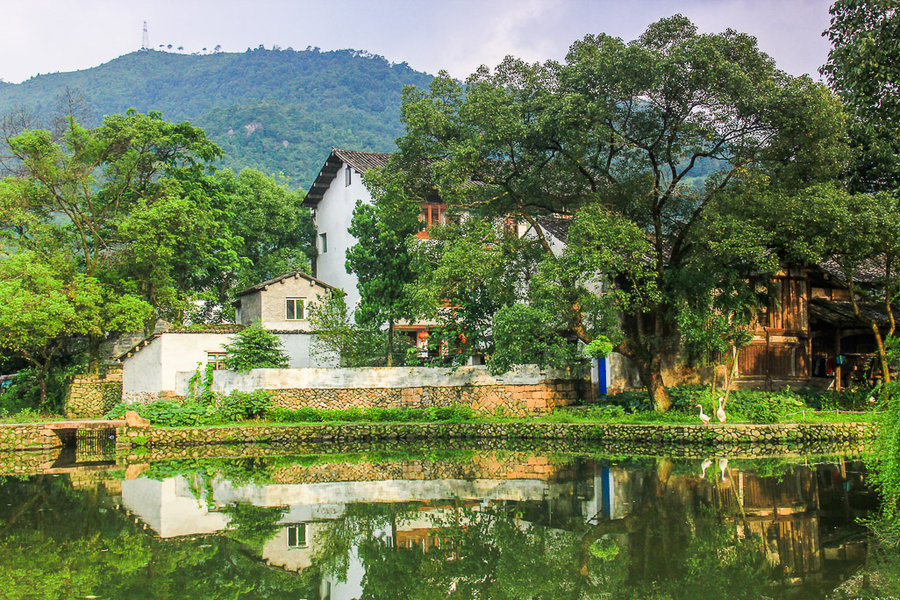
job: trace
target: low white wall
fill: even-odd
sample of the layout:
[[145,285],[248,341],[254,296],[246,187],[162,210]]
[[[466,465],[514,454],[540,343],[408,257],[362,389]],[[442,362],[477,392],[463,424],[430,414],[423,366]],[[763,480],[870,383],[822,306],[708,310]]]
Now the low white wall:
[[[572,378],[564,371],[542,371],[535,365],[526,365],[515,371],[496,376],[491,376],[485,366],[470,366],[455,368],[407,367],[334,368],[258,369],[243,373],[228,371],[216,371],[213,378],[213,390],[222,394],[235,390],[249,392],[258,389],[344,389],[399,388],[504,385],[534,385],[547,380]],[[177,373],[176,389],[178,394],[185,395],[192,372]]]

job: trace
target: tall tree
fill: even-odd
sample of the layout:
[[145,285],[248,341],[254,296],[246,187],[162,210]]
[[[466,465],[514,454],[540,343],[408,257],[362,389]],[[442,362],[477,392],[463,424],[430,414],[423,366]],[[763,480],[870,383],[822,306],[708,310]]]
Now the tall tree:
[[358,242],[347,250],[346,270],[357,275],[360,301],[355,310],[355,320],[359,325],[379,327],[387,325],[388,335],[386,353],[386,365],[393,366],[394,328],[398,321],[413,318],[418,311],[412,284],[416,278],[411,240],[414,234],[421,230],[419,205],[410,199],[397,184],[397,179],[388,177],[376,170],[366,174],[367,185],[373,192],[374,204],[370,205],[357,201],[349,232]]
[[[805,77],[793,78],[779,70],[751,36],[730,30],[720,34],[700,34],[688,18],[677,16],[653,23],[640,38],[629,43],[606,35],[590,35],[572,45],[564,63],[528,64],[509,57],[493,71],[483,67],[461,84],[442,73],[427,91],[406,89],[402,109],[408,132],[397,141],[401,151],[389,169],[408,180],[408,190],[421,193],[422,182],[437,189],[442,198],[474,214],[509,215],[529,223],[552,261],[554,252],[538,217],[545,215],[576,216],[584,206],[597,206],[594,216],[605,214],[632,225],[619,231],[625,238],[604,241],[608,252],[634,246],[629,240],[639,231],[648,242],[642,265],[649,269],[654,294],[633,294],[628,279],[609,272],[610,292],[626,292],[619,304],[623,337],[617,349],[636,363],[656,407],[663,411],[671,405],[661,375],[668,359],[679,351],[679,313],[692,308],[685,295],[691,275],[715,278],[722,273],[697,269],[698,263],[737,236],[739,244],[754,242],[746,229],[710,231],[710,225],[729,203],[753,203],[752,197],[737,193],[754,173],[792,189],[835,175],[841,169],[843,125],[841,104],[822,86]],[[568,305],[570,329],[587,343],[592,337],[579,302]],[[735,268],[726,278],[704,284],[702,289],[731,291],[738,280]],[[763,255],[754,248],[738,266],[749,274],[761,267],[748,259]]]
[[68,258],[58,254],[49,256],[25,252],[0,262],[0,293],[4,299],[0,307],[0,353],[21,358],[34,367],[40,392],[38,410],[47,409],[47,376],[52,367],[77,337],[99,337],[108,332],[121,332],[139,329],[151,313],[151,307],[138,296],[118,293],[95,278],[79,272]]
[[851,181],[856,191],[870,192],[896,189],[900,184],[900,95],[897,88],[900,77],[900,4],[895,0],[837,0],[830,9],[831,18],[830,27],[824,34],[832,44],[827,63],[821,68],[829,84],[847,105],[853,117],[849,127],[857,157],[851,175]]

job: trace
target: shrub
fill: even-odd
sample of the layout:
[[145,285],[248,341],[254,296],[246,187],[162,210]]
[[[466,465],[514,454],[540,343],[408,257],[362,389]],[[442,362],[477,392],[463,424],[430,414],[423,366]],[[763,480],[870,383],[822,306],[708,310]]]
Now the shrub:
[[257,390],[248,393],[235,390],[219,400],[215,415],[218,420],[225,423],[233,422],[260,417],[271,407],[271,394],[264,390]]
[[122,403],[117,405],[106,414],[107,418],[116,419],[123,418],[126,411],[136,411],[141,416],[149,420],[153,425],[174,426],[193,426],[210,424],[215,421],[215,408],[211,406],[206,406],[194,401],[158,400],[147,404],[134,404]]
[[254,324],[235,335],[234,341],[225,347],[228,354],[225,360],[226,369],[244,372],[257,368],[286,368],[288,364],[288,359],[278,338],[272,333],[262,328],[259,324]]

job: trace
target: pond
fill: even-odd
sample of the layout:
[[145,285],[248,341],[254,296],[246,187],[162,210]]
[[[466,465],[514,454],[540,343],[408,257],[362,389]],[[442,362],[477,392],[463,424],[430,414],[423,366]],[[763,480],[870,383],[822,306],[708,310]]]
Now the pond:
[[835,457],[745,459],[719,458],[612,457],[595,454],[478,449],[445,451],[433,449],[290,455],[271,449],[253,458],[146,456],[126,461],[92,460],[70,469],[45,462],[37,474],[0,478],[0,598],[205,599],[526,599],[670,598],[674,599],[843,598],[838,587],[865,562],[869,535],[859,521],[878,507],[861,462]]

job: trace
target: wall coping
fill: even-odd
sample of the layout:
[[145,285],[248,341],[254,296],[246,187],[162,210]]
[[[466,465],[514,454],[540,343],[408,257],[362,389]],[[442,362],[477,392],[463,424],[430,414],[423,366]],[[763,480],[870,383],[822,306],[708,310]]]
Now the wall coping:
[[[213,372],[213,390],[218,393],[226,393],[235,390],[250,392],[257,389],[277,390],[282,389],[355,389],[447,387],[478,386],[535,385],[546,381],[579,379],[563,370],[542,370],[536,365],[523,365],[512,371],[499,375],[491,375],[485,366],[439,367],[381,367],[337,368],[333,367],[281,369],[256,369],[243,373],[222,370]],[[176,373],[176,393],[186,396],[189,382],[195,371],[181,371]]]

